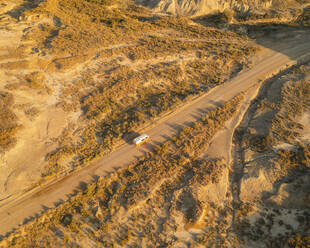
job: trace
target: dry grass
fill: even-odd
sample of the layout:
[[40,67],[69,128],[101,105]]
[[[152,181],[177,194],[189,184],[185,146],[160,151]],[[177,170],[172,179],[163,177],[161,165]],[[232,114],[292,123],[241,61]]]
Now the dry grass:
[[[115,1],[110,2],[90,1],[48,0],[33,5],[29,3],[27,11],[18,10],[31,25],[24,30],[20,46],[12,51],[22,58],[30,58],[14,62],[7,62],[0,65],[16,77],[19,82],[14,81],[7,84],[6,88],[14,94],[14,90],[37,92],[46,99],[51,95],[56,107],[61,107],[69,114],[82,110],[83,114],[77,126],[78,132],[73,131],[65,137],[52,138],[57,144],[58,148],[46,155],[47,163],[41,174],[49,175],[85,164],[89,161],[108,152],[132,131],[169,110],[172,110],[192,97],[220,84],[248,65],[248,58],[258,50],[246,36],[241,36],[234,33],[195,24],[189,18],[156,15],[130,1],[123,2]],[[20,73],[16,75],[15,68],[20,68]]]
[[12,107],[14,103],[14,99],[12,94],[5,92],[0,92],[0,152],[3,152],[14,146],[14,145],[16,141],[15,136],[17,131],[20,127],[20,126],[17,122],[17,117],[12,110]]
[[85,51],[89,52],[91,49],[95,49],[99,46],[109,45],[119,43],[123,40],[129,41],[132,36],[132,32],[139,30],[139,33],[145,29],[141,24],[128,16],[126,9],[126,3],[119,5],[116,0],[114,5],[110,7],[95,1],[71,1],[67,0],[57,1],[51,0],[43,3],[36,9],[28,14],[33,14],[37,13],[50,15],[54,16],[54,27],[50,29],[48,24],[40,26],[46,34],[41,49],[48,49],[48,53],[76,56],[84,54]]
[[258,49],[244,36],[214,28],[209,28],[193,23],[189,18],[156,15],[130,1],[123,2],[115,1],[109,2],[91,1],[47,0],[32,4],[27,2],[26,10],[18,6],[15,12],[20,15],[29,27],[23,29],[19,47],[10,48],[10,61],[0,65],[11,76],[5,88],[15,94],[31,94],[40,105],[32,105],[40,108],[40,112],[31,112],[27,109],[23,110],[30,120],[46,111],[41,103],[43,97],[48,102],[45,106],[55,102],[55,108],[62,107],[69,115],[84,112],[75,129],[64,137],[53,137],[52,141],[57,144],[57,148],[45,156],[47,158],[42,171],[43,175],[56,174],[62,170],[73,169],[80,165],[84,166],[87,162],[110,151],[125,137],[132,131],[168,111],[174,109],[192,97],[220,84],[248,65],[248,60]]
[[[181,18],[152,16],[147,12],[143,15],[139,12],[140,8],[130,3],[120,8],[109,8],[101,7],[105,16],[96,16],[98,12],[86,11],[87,8],[95,8],[90,3],[86,3],[87,7],[82,7],[77,3],[65,2],[61,5],[52,6],[44,4],[41,8],[55,14],[63,23],[68,22],[67,11],[71,11],[70,17],[77,15],[72,13],[77,7],[82,13],[87,12],[87,17],[78,17],[71,21],[70,25],[58,33],[51,43],[53,53],[71,54],[67,57],[56,59],[48,67],[50,71],[66,70],[83,59],[88,60],[95,52],[101,66],[90,68],[77,80],[68,85],[62,90],[61,101],[57,106],[62,106],[65,111],[76,111],[81,108],[87,124],[84,128],[82,138],[77,143],[69,140],[47,156],[48,165],[43,172],[44,175],[50,175],[64,169],[67,165],[61,164],[62,159],[78,155],[78,159],[73,166],[83,165],[89,161],[110,151],[120,140],[145,123],[174,108],[191,97],[222,83],[247,63],[243,56],[249,56],[256,52],[257,48],[250,46],[239,36],[232,33],[227,34],[223,31],[194,26],[188,19]],[[104,46],[109,36],[114,39],[109,41],[109,47],[114,44],[122,42],[123,36],[126,41],[125,45],[100,51],[96,49],[92,52],[93,42],[89,41],[91,29],[83,30],[84,26],[75,23],[82,22],[88,23],[89,19],[95,19],[104,18],[104,22],[92,21],[88,24],[95,27],[98,34],[94,46]],[[125,27],[106,24],[112,17],[120,23],[126,22]],[[58,41],[69,49],[78,45],[79,53],[62,49]],[[83,48],[83,43],[73,44],[78,40],[88,41],[87,50]],[[74,37],[74,33],[80,34],[86,32],[87,37]],[[104,40],[100,40],[100,29],[104,35],[108,35]],[[71,30],[70,26],[81,29],[77,32]],[[231,37],[236,43],[230,45]],[[168,29],[169,35],[163,35]],[[72,35],[67,34],[72,31]],[[117,34],[117,39],[113,35]]]
[[[210,224],[200,235],[192,239],[193,244],[211,244],[217,242],[227,242],[218,233],[225,232],[227,222],[216,224],[204,214],[219,210],[223,216],[228,216],[226,210],[201,202],[197,196],[198,190],[211,183],[217,183],[225,165],[220,160],[210,161],[199,159],[198,156],[205,150],[214,134],[223,127],[224,123],[235,114],[242,99],[242,94],[205,115],[191,127],[184,128],[180,133],[164,144],[155,148],[154,152],[149,153],[130,165],[104,178],[100,178],[97,182],[91,185],[65,203],[52,210],[48,210],[43,216],[31,223],[27,224],[6,240],[2,242],[11,247],[30,246],[67,246],[82,245],[83,240],[98,246],[110,247],[127,245],[138,246],[142,244],[151,245],[162,245],[166,244],[172,246],[180,242],[175,236],[178,230],[183,230],[192,226],[199,220],[201,225],[206,222]],[[183,219],[183,224],[179,223],[179,218]]]
[[34,90],[39,94],[49,94],[49,96],[52,92],[52,90],[44,83],[45,79],[45,75],[41,72],[31,72],[33,73],[19,75],[17,76],[19,81],[18,83],[14,83],[6,85],[6,89],[12,91],[23,88]]
[[[249,59],[257,50],[247,37],[213,27],[207,27],[187,18],[154,14],[130,1],[82,0],[47,0],[40,3],[28,4],[29,10],[23,13],[26,17],[20,22],[30,26],[23,30],[19,47],[9,49],[10,55],[0,58],[6,60],[0,66],[12,80],[6,87],[12,94],[0,93],[0,149],[5,150],[14,146],[14,137],[18,129],[17,118],[13,112],[13,94],[35,97],[41,93],[37,99],[40,104],[19,103],[20,109],[15,110],[25,115],[32,123],[43,112],[46,98],[50,109],[61,107],[71,116],[75,116],[59,135],[48,141],[58,148],[46,155],[46,165],[42,171],[42,175],[52,175],[72,167],[84,166],[90,161],[113,150],[122,139],[126,139],[134,131],[168,111],[173,110],[193,97],[221,84],[241,70],[249,65]],[[274,217],[268,217],[264,226],[259,219],[255,225],[264,227],[263,234],[259,228],[255,228],[242,217],[252,214],[255,209],[252,204],[242,203],[231,206],[228,200],[223,207],[201,199],[209,184],[217,185],[227,166],[220,160],[206,161],[199,158],[214,135],[237,110],[242,97],[238,97],[204,117],[193,126],[186,128],[166,143],[132,164],[87,187],[84,191],[58,207],[48,211],[40,218],[18,229],[16,233],[3,242],[6,247],[17,247],[102,246],[106,247],[121,246],[136,247],[143,242],[142,246],[180,246],[186,243],[181,235],[192,233],[189,238],[192,247],[216,245],[220,247],[231,245],[237,247],[239,243],[234,233],[227,233],[233,208],[243,231],[253,241],[267,237]],[[309,158],[309,145],[296,142],[302,129],[295,119],[309,106],[308,98],[309,83],[291,76],[291,81],[278,93],[283,95],[278,102],[260,101],[260,110],[273,113],[265,133],[248,134],[248,142],[255,153],[269,153],[272,146],[285,141],[299,148],[293,151],[281,150],[273,153],[275,159],[269,165],[280,165],[273,180],[278,180],[290,173],[308,172]],[[237,19],[241,22],[280,20],[278,13],[262,16],[249,16],[244,19],[227,10],[222,14],[201,21],[212,21],[222,27]],[[292,12],[298,22],[308,26],[308,12],[305,8],[302,13]],[[304,245],[308,238],[291,238],[291,246]],[[302,226],[308,221],[306,212],[298,215],[306,220]],[[201,229],[197,235],[190,232],[192,228]],[[303,108],[298,107],[295,99],[300,99]]]
[[[25,20],[37,20],[24,31],[20,48],[11,50],[12,61],[0,64],[1,69],[14,73],[16,69],[27,69],[18,75],[19,83],[7,84],[7,90],[24,89],[44,93],[47,99],[50,93],[56,100],[55,107],[61,107],[69,114],[82,112],[75,128],[64,128],[60,136],[52,139],[59,147],[47,155],[42,175],[53,175],[71,167],[75,168],[111,151],[133,131],[166,112],[174,109],[194,96],[221,84],[248,65],[248,58],[257,52],[257,47],[251,45],[247,37],[231,32],[200,25],[182,17],[156,15],[130,1],[81,0],[48,0],[31,10],[25,12]],[[48,211],[40,218],[18,229],[16,233],[4,241],[4,246],[14,247],[102,246],[106,247],[127,246],[137,247],[142,241],[144,246],[175,246],[186,243],[178,234],[199,226],[200,234],[190,236],[192,246],[227,246],[227,242],[238,245],[235,233],[225,237],[232,212],[231,206],[221,207],[201,201],[200,193],[211,183],[217,184],[226,166],[222,161],[207,161],[197,158],[207,147],[212,137],[237,110],[242,97],[238,97],[204,117],[192,127],[186,128],[175,137],[151,153],[108,177],[100,179],[68,202]],[[308,84],[292,77],[293,84],[282,90],[283,98],[278,108],[274,102],[260,101],[262,110],[273,112],[273,118],[266,133],[250,135],[248,141],[255,152],[265,152],[278,142],[285,141],[295,142],[297,127],[293,119],[301,113],[294,99],[301,99],[304,107],[308,107]],[[14,136],[18,127],[16,117],[12,111],[12,97],[8,94],[2,94],[3,104],[0,123],[1,145],[6,149],[14,144]],[[302,166],[305,170],[309,163],[309,145],[298,144],[297,152],[279,150],[275,155],[283,173]],[[263,234],[241,218],[253,212],[252,204],[241,204],[235,206],[241,230],[250,230],[247,234],[253,241],[268,234],[268,228]],[[227,11],[221,15],[216,16],[220,26],[238,17]],[[30,120],[35,119],[41,112],[28,104],[24,112]],[[301,22],[307,23],[307,13],[305,9]],[[300,245],[303,241],[297,238],[290,243]],[[244,22],[262,17],[252,16]],[[267,224],[272,225],[272,217]],[[267,18],[280,18],[275,15]],[[29,55],[31,60],[23,58]],[[21,59],[15,62],[14,57]]]
[[278,106],[279,110],[275,117],[272,121],[272,127],[271,131],[272,135],[272,144],[278,143],[282,141],[287,143],[294,144],[296,141],[296,137],[300,136],[300,132],[303,128],[303,126],[296,122],[296,118],[300,116],[304,113],[310,110],[310,89],[309,80],[300,80],[300,81],[288,83],[282,88],[281,97],[282,102],[280,106]]
[[297,234],[297,235],[294,236],[290,238],[288,242],[289,242],[289,247],[292,248],[305,248],[310,246],[310,236],[302,236]]
[[[239,237],[245,244],[254,243],[267,246],[279,247],[289,243],[289,247],[307,247],[309,243],[309,231],[307,227],[309,223],[309,215],[307,198],[309,185],[308,178],[310,166],[310,151],[309,140],[303,137],[303,130],[310,127],[300,124],[300,117],[310,112],[309,64],[294,67],[279,76],[267,81],[260,94],[249,110],[250,125],[244,130],[239,132],[242,138],[240,164],[245,165],[244,174],[240,183],[241,196],[236,208],[235,217],[235,230]],[[250,185],[261,189],[255,197],[245,193]],[[299,202],[298,199],[304,199]]]

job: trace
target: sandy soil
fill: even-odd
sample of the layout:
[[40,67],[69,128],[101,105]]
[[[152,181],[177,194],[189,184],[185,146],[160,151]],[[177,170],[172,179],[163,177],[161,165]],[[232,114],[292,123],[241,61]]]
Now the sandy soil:
[[[60,135],[64,127],[66,127],[70,121],[70,116],[66,115],[63,110],[55,105],[56,101],[52,100],[57,96],[57,91],[55,85],[50,86],[54,89],[54,93],[50,95],[33,90],[26,87],[21,87],[14,91],[15,111],[23,130],[16,135],[17,143],[15,147],[9,151],[0,155],[0,159],[1,163],[0,168],[0,201],[24,190],[40,179],[41,176],[40,171],[44,162],[44,156],[49,152],[56,148],[56,144],[52,140]],[[17,1],[14,3],[9,1],[1,11],[0,15],[4,20],[1,21],[0,40],[0,65],[8,69],[0,69],[0,89],[5,91],[7,86],[17,84],[20,82],[19,76],[28,73],[40,71],[36,55],[30,53],[25,55],[25,47],[30,47],[34,42],[25,41],[23,37],[25,29],[33,28],[31,21],[16,22],[11,19],[6,20],[7,15],[3,14],[6,11],[10,10],[23,1]],[[18,63],[22,61],[26,61],[24,67],[12,68],[6,66],[10,63]],[[31,108],[38,110],[38,115],[32,117],[24,113]],[[54,78],[48,80],[53,84]],[[40,25],[40,21],[35,24]],[[24,50],[20,50],[22,46]]]
[[244,115],[252,101],[257,95],[259,91],[260,84],[255,85],[246,92],[245,93],[245,98],[237,114],[233,118],[226,122],[224,129],[216,134],[212,140],[208,149],[205,155],[206,158],[217,158],[221,157],[225,159],[226,163],[229,164],[232,162],[231,153],[232,140],[234,132],[236,128],[240,123],[244,116]]
[[[307,90],[303,91],[298,102],[298,111],[291,111],[287,110],[296,102],[295,87],[302,85],[307,86],[309,78],[305,77],[309,74],[309,61],[301,66],[293,67],[271,79],[266,83],[239,126],[234,149],[235,161],[233,168],[232,192],[234,201],[246,207],[241,210],[237,207],[234,211],[234,225],[242,230],[240,237],[245,239],[244,247],[269,247],[268,244],[278,239],[284,244],[288,238],[297,233],[301,235],[308,235],[309,231],[308,224],[303,222],[303,218],[309,215],[310,194],[309,187],[310,178],[307,160],[307,147],[295,161],[287,154],[296,154],[309,144],[309,106],[306,101]],[[273,145],[267,144],[265,148],[260,150],[251,142],[251,138],[266,134],[273,139]],[[292,125],[291,130],[297,132],[296,136],[278,135],[286,128],[277,122],[270,123],[278,117],[285,123],[301,123],[300,129]],[[273,110],[276,116],[268,115]],[[243,228],[239,223],[245,224]],[[291,90],[285,90],[287,86]],[[292,138],[286,140],[287,136]],[[289,143],[283,142],[285,140]]]
[[[65,114],[58,105],[65,86],[81,78],[81,75],[89,70],[98,71],[104,67],[104,63],[114,59],[109,57],[101,58],[100,54],[107,50],[122,48],[137,45],[133,43],[124,43],[98,48],[94,55],[87,54],[72,68],[59,70],[55,70],[55,65],[53,55],[34,52],[38,45],[36,40],[29,40],[25,38],[30,30],[34,30],[44,23],[54,26],[52,18],[36,14],[27,16],[18,20],[9,16],[6,12],[14,8],[23,1],[7,1],[6,7],[1,7],[0,20],[0,90],[7,91],[7,87],[18,88],[13,90],[15,101],[14,111],[23,127],[17,135],[17,143],[15,147],[4,154],[0,154],[0,197],[0,204],[3,199],[13,198],[23,193],[26,189],[30,188],[38,182],[42,168],[46,165],[45,156],[57,147],[56,138],[67,128],[75,124],[77,129],[84,124],[79,118],[81,110]],[[125,65],[135,70],[161,63],[174,63],[184,65],[189,61],[197,59],[197,53],[185,53],[166,56],[159,56],[153,59],[132,60],[121,56],[119,65]],[[30,89],[24,86],[18,86],[23,76],[34,72],[38,72],[45,76],[44,86],[50,89],[50,93],[42,92],[38,94],[39,90]],[[38,109],[38,115],[30,120],[25,111],[30,108]],[[191,41],[206,42],[211,40],[192,39]],[[56,58],[62,60],[71,59],[67,56]],[[99,73],[93,77],[95,81],[102,75]]]
[[[26,130],[20,133],[17,138],[21,142],[18,142],[15,148],[5,154],[2,158],[3,164],[0,169],[1,177],[0,183],[4,185],[4,188],[1,188],[1,196],[6,197],[29,187],[29,183],[24,182],[33,182],[37,181],[41,178],[40,169],[44,161],[44,155],[56,148],[55,144],[50,140],[57,137],[61,134],[62,128],[67,122],[68,117],[61,109],[53,108],[48,108],[37,118],[33,121],[30,121],[26,119],[22,119]],[[32,164],[32,166],[25,171],[25,164]]]
[[[301,55],[310,52],[309,43],[299,43],[297,46],[284,50],[282,54],[272,51],[264,51],[265,57],[254,66],[254,68],[242,73],[230,81],[216,88],[209,93],[195,100],[170,117],[166,117],[163,122],[154,123],[155,127],[146,131],[151,137],[153,142],[163,142],[168,137],[172,135],[183,125],[193,121],[201,114],[201,110],[206,110],[214,108],[220,102],[226,101],[257,84],[257,82],[280,70],[284,66],[285,68],[287,64],[294,63],[294,59]],[[60,199],[65,200],[70,193],[79,188],[80,182],[89,182],[93,180],[93,175],[101,175],[120,166],[124,166],[137,157],[148,151],[148,143],[138,149],[131,145],[125,144],[109,155],[95,162],[91,165],[64,178],[57,182],[45,186],[40,189],[29,192],[21,198],[1,206],[0,216],[3,224],[0,228],[0,232],[3,234],[8,231],[13,227],[21,223],[26,218],[42,211],[42,205],[51,207]],[[291,58],[283,54],[292,54]]]
[[302,135],[301,140],[309,141],[310,139],[310,113],[308,112],[304,113],[303,115],[299,121],[299,123],[303,125]]
[[[3,224],[0,228],[1,235],[22,222],[26,218],[42,211],[42,205],[52,207],[61,199],[65,200],[70,193],[79,188],[80,182],[89,182],[93,180],[93,175],[101,175],[118,167],[127,165],[128,163],[152,148],[151,144],[146,144],[138,149],[125,143],[110,155],[96,161],[88,167],[74,173],[58,181],[53,181],[41,188],[27,191],[40,180],[40,171],[43,167],[45,155],[57,147],[56,138],[67,128],[74,123],[83,124],[78,122],[80,112],[65,113],[57,104],[64,85],[68,82],[79,78],[80,73],[90,68],[95,69],[101,67],[104,61],[97,61],[97,56],[86,59],[73,69],[55,72],[52,63],[46,63],[52,59],[47,55],[43,58],[32,52],[35,41],[27,41],[22,38],[28,30],[44,22],[52,22],[43,16],[34,16],[18,21],[3,14],[12,9],[23,1],[7,1],[7,5],[0,5],[0,90],[6,90],[6,86],[11,86],[19,82],[22,75],[38,71],[44,74],[46,78],[46,86],[52,89],[50,93],[43,92],[39,93],[24,86],[14,90],[15,103],[14,108],[19,121],[23,125],[22,131],[17,134],[17,144],[13,149],[4,154],[0,154],[0,216]],[[170,115],[151,124],[146,130],[151,137],[153,143],[162,142],[175,133],[182,126],[194,121],[197,117],[201,116],[201,110],[206,111],[212,109],[220,103],[230,99],[242,91],[249,90],[245,101],[236,117],[227,123],[226,128],[216,136],[206,154],[210,157],[223,157],[230,162],[231,143],[233,131],[238,124],[258,88],[257,82],[278,71],[287,64],[295,63],[295,59],[310,52],[307,37],[301,37],[301,41],[291,40],[286,47],[274,46],[275,51],[267,49],[257,56],[254,68],[239,75],[233,80],[203,96],[187,104]],[[141,68],[158,63],[167,63],[176,62],[181,64],[196,58],[197,54],[179,54],[148,60],[133,61],[126,59],[119,63],[134,68]],[[221,194],[227,191],[228,183],[227,184],[228,171],[222,182],[223,188],[213,195],[215,201],[219,201]],[[98,52],[110,49],[131,46],[135,44],[122,44],[105,47],[101,47]],[[26,115],[25,111],[30,108],[38,108],[39,114],[33,117]],[[307,138],[310,130],[306,129],[303,137]],[[212,192],[216,186],[212,185],[207,191]],[[303,117],[301,123],[307,123],[307,117]],[[190,41],[211,41],[198,39]]]
[[[7,91],[10,86],[15,98],[14,111],[22,127],[16,136],[17,142],[16,146],[9,151],[0,155],[0,203],[5,203],[1,200],[17,197],[37,183],[42,169],[46,164],[45,158],[48,153],[58,148],[57,139],[62,132],[74,124],[76,130],[84,124],[79,118],[82,110],[64,113],[61,107],[57,105],[61,100],[61,96],[66,86],[80,79],[82,74],[90,70],[96,71],[101,69],[101,73],[105,63],[117,58],[100,57],[100,54],[107,50],[135,46],[135,43],[124,43],[103,47],[98,47],[95,54],[86,54],[74,67],[67,69],[55,70],[54,56],[48,53],[34,52],[38,46],[37,41],[25,38],[30,31],[34,30],[44,23],[53,26],[52,18],[38,14],[28,15],[24,18],[17,20],[5,13],[22,3],[22,1],[7,1],[6,5],[1,9],[0,18],[0,91]],[[167,56],[160,56],[150,59],[131,60],[124,56],[120,58],[119,65],[127,66],[134,70],[152,66],[159,63],[175,63],[184,67],[190,61],[197,59],[197,53],[180,53]],[[40,72],[45,78],[43,86],[49,89],[48,93],[43,90],[28,89],[25,85],[20,86],[21,78],[33,72]],[[31,108],[38,109],[38,115],[32,118],[24,113]],[[191,39],[191,42],[208,42],[212,39]],[[94,76],[94,81],[98,80],[103,75],[99,73]],[[56,59],[61,60],[71,59],[67,55]]]

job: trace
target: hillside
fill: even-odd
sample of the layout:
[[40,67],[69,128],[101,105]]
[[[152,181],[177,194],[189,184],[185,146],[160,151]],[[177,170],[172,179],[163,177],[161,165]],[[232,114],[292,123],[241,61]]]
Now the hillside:
[[298,18],[304,6],[306,6],[310,3],[306,0],[267,0],[263,1],[257,0],[234,0],[230,1],[214,0],[184,0],[180,1],[176,0],[136,0],[136,2],[149,8],[159,12],[168,13],[176,15],[191,16],[197,16],[220,13],[227,12],[233,13],[240,17],[261,16],[261,19],[267,19],[273,16],[284,20]]
[[[61,246],[72,247],[188,247],[308,247],[310,243],[309,220],[309,164],[309,132],[310,94],[309,73],[310,63],[288,69],[263,83],[263,87],[243,117],[235,133],[233,164],[227,164],[225,160],[220,158],[206,160],[204,154],[210,147],[210,142],[242,106],[245,96],[250,92],[245,92],[204,115],[190,127],[186,127],[170,140],[126,167],[99,179],[72,198],[54,209],[47,210],[42,216],[21,227],[0,244],[5,247],[57,247]],[[294,100],[298,95],[300,102]],[[289,131],[289,135],[282,134]]]
[[118,144],[124,142],[131,134],[161,115],[176,108],[193,97],[205,92],[222,83],[236,73],[250,64],[249,57],[257,51],[257,47],[245,36],[199,25],[187,19],[170,16],[159,16],[130,2],[126,5],[116,2],[105,5],[95,1],[56,1],[51,0],[43,2],[15,1],[7,1],[1,15],[1,51],[0,63],[1,81],[0,85],[1,99],[7,103],[1,115],[1,160],[3,164],[0,168],[0,200],[9,199],[36,185],[41,179],[57,175],[83,166],[93,159],[109,152]]
[[[307,0],[228,1],[210,0],[140,0],[6,0],[0,3],[0,217],[2,224],[0,231],[0,247],[286,247],[284,248],[310,247],[310,63],[310,6]],[[132,139],[145,132],[151,135],[150,141],[139,147],[133,147]],[[31,211],[24,220],[15,218],[12,206],[22,206],[22,211]],[[37,200],[43,195],[48,198],[51,194],[59,200],[47,206]],[[65,181],[78,179],[79,188]],[[60,192],[62,187],[68,189],[69,194]],[[15,224],[6,225],[12,218]]]
[[[266,82],[257,98],[248,111],[243,121],[235,133],[236,144],[234,169],[236,173],[234,180],[235,193],[234,198],[236,205],[241,205],[243,209],[234,216],[238,235],[249,246],[263,247],[264,245],[291,247],[306,247],[310,245],[309,229],[310,223],[310,214],[309,210],[310,202],[310,147],[309,141],[310,121],[309,117],[310,109],[310,63],[287,70]],[[296,235],[300,238],[289,238]]]

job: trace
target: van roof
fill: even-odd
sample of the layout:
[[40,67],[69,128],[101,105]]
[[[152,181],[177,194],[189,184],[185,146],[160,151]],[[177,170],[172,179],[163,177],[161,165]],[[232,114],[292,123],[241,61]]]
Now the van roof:
[[144,139],[150,137],[146,134],[143,134],[137,137],[133,140],[135,143],[140,141]]

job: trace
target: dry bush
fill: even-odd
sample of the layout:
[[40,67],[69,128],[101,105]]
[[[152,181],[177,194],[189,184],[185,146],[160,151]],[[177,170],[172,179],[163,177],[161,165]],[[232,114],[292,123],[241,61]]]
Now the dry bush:
[[[56,150],[47,155],[48,164],[42,174],[49,175],[72,165],[61,161],[77,160],[72,162],[74,168],[108,152],[134,129],[172,109],[194,96],[226,81],[247,63],[247,57],[256,52],[257,48],[249,44],[247,38],[234,33],[192,24],[188,18],[157,15],[131,1],[111,1],[47,0],[37,4],[30,10],[25,12],[25,19],[39,16],[40,23],[24,31],[23,41],[35,41],[31,51],[39,56],[38,66],[46,73],[47,79],[54,78],[47,74],[58,73],[70,73],[78,71],[78,75],[73,80],[64,75],[64,82],[56,82],[61,90],[61,100],[56,104],[68,112],[83,110],[82,134],[73,141],[61,142]],[[8,89],[12,90],[26,86],[31,89],[50,94],[51,90],[44,83],[44,78],[38,79],[39,74],[35,72],[21,77],[21,83],[8,85]],[[16,68],[11,63],[8,67]]]
[[[189,62],[185,73],[178,64],[173,63],[167,64],[155,64],[150,68],[137,70],[133,70],[125,66],[116,67],[113,71],[109,72],[102,82],[94,84],[93,80],[86,75],[82,80],[65,89],[62,95],[63,102],[61,104],[66,111],[77,109],[80,106],[89,123],[85,130],[84,135],[85,139],[75,145],[74,149],[69,148],[67,151],[76,151],[79,155],[81,164],[90,159],[101,155],[106,151],[111,150],[121,138],[125,138],[132,131],[149,121],[174,108],[184,101],[200,92],[204,92],[217,85],[222,83],[230,76],[225,72],[224,76],[219,77],[220,73],[219,70],[224,70],[229,71],[232,69],[221,66],[216,66],[209,62],[194,60],[193,64]],[[92,89],[86,95],[81,92],[80,87],[85,87],[92,86]],[[144,86],[144,82],[153,82],[151,81],[165,82],[161,84],[148,86]],[[144,47],[144,53],[148,50]],[[54,153],[47,156],[55,156]],[[57,160],[47,158],[51,161]]]
[[[248,171],[253,170],[249,173],[245,172],[241,180],[255,177],[253,172],[258,174],[263,172],[268,183],[273,184],[273,190],[267,190],[250,203],[257,207],[250,213],[245,203],[238,201],[235,205],[235,230],[238,236],[246,245],[263,243],[268,247],[281,247],[289,244],[293,247],[305,247],[307,239],[302,240],[300,236],[306,237],[308,233],[309,215],[308,209],[301,210],[301,206],[296,206],[292,199],[294,193],[290,191],[286,196],[279,189],[280,185],[286,184],[291,185],[303,175],[309,175],[310,157],[309,142],[302,137],[303,125],[299,122],[300,118],[310,110],[310,89],[308,80],[309,70],[309,65],[302,65],[290,68],[280,76],[267,81],[257,98],[249,109],[249,125],[238,133],[243,149],[251,149],[244,160],[244,151],[240,151],[240,163],[247,164]],[[295,194],[303,194],[307,197],[302,185],[298,182],[298,186],[294,187]],[[296,218],[299,222],[299,226],[290,226],[289,218]],[[275,236],[276,229],[285,227],[286,231]],[[277,202],[272,200],[273,196],[281,197],[286,200]],[[305,188],[309,186],[305,182]]]
[[25,88],[37,91],[40,94],[50,94],[53,92],[52,91],[45,83],[45,75],[41,72],[33,72],[31,73],[17,76],[20,82],[6,85],[6,89],[11,90],[19,89],[23,87],[24,88]]
[[15,137],[16,133],[20,127],[17,122],[17,117],[11,109],[14,103],[14,99],[12,94],[5,92],[0,92],[0,151],[5,151],[13,147],[16,142],[16,141]]
[[296,234],[296,235],[290,238],[289,237],[288,243],[290,248],[306,248],[310,246],[310,236],[308,235],[304,235]]
[[306,7],[305,9],[304,7],[302,12],[298,17],[296,21],[299,24],[301,24],[305,26],[310,26],[310,7]]
[[274,177],[274,180],[281,180],[282,178],[289,177],[295,177],[293,176],[299,173],[309,173],[310,165],[310,148],[309,144],[307,144],[299,143],[294,150],[290,150],[280,149],[277,152],[277,157],[270,163],[273,165],[277,168],[277,170]]
[[281,102],[279,107],[277,107],[281,110],[277,113],[272,121],[272,126],[271,130],[272,136],[272,143],[275,144],[280,141],[292,144],[296,143],[296,139],[300,134],[300,130],[302,130],[302,126],[295,121],[294,120],[303,113],[310,110],[310,86],[309,82],[305,80],[301,80],[293,83],[288,83],[284,85],[281,91]]
[[[131,41],[130,35],[133,31],[144,30],[144,27],[127,15],[126,4],[118,5],[116,0],[106,4],[103,4],[99,1],[82,1],[74,0],[75,1],[64,0],[60,1],[50,0],[43,3],[36,9],[30,13],[45,13],[48,15],[56,16],[58,21],[49,34],[45,38],[42,49],[47,49],[48,53],[52,52],[55,54],[69,55],[73,56],[85,54],[85,51],[89,51],[93,48],[97,50],[97,45],[109,45],[124,40]],[[114,2],[117,7],[108,7]],[[122,12],[118,9],[121,8]]]
[[[308,74],[306,65],[292,68],[281,77],[285,79],[276,78],[274,82],[268,82],[265,86],[260,95],[251,108],[253,118],[252,119],[249,124],[250,128],[244,137],[244,143],[254,151],[259,152],[266,152],[270,150],[275,146],[279,144],[286,143],[298,146],[298,141],[301,136],[302,131],[304,127],[297,121],[302,115],[310,110],[310,103],[309,99],[310,95],[310,87],[309,83],[305,78]],[[274,94],[269,94],[270,90],[272,90]]]
[[24,110],[25,115],[31,120],[33,120],[39,115],[40,111],[35,107],[30,107],[32,108],[28,108]]
[[1,63],[0,65],[0,69],[7,70],[16,70],[25,69],[29,69],[29,62],[26,60],[22,60],[18,61],[4,63]]
[[[83,239],[95,241],[98,246],[113,247],[117,241],[118,245],[128,244],[137,245],[143,241],[153,244],[161,245],[166,244],[175,245],[176,239],[169,233],[175,233],[177,228],[174,215],[182,214],[185,222],[195,222],[201,213],[203,205],[194,193],[196,188],[218,181],[224,166],[220,160],[208,161],[197,158],[200,153],[205,150],[214,134],[223,126],[225,121],[231,118],[236,112],[243,98],[241,95],[226,103],[204,116],[191,127],[186,127],[170,140],[128,166],[104,178],[100,178],[96,183],[89,185],[80,193],[73,197],[68,201],[54,209],[49,210],[41,217],[23,227],[23,235],[18,231],[6,240],[11,247],[18,246],[54,246],[78,244]],[[205,238],[195,238],[201,243],[215,242],[210,239],[216,236],[216,229],[212,225]],[[129,216],[122,220],[118,218],[123,214],[124,208]],[[220,223],[218,231],[223,228]],[[160,217],[164,212],[166,217]]]
[[[125,70],[123,73],[113,74],[109,81],[91,92],[86,96],[82,98],[81,106],[87,118],[96,122],[91,122],[82,134],[83,140],[76,144],[70,143],[47,155],[48,164],[44,170],[42,175],[50,175],[58,172],[61,168],[60,164],[63,159],[78,153],[79,158],[75,165],[82,165],[93,159],[110,151],[121,138],[126,138],[130,133],[138,128],[145,123],[176,107],[180,103],[196,93],[196,90],[201,91],[202,89],[196,89],[185,82],[172,81],[178,74],[177,68],[174,75],[171,79],[171,86],[168,88],[150,88],[146,89],[141,87],[137,88],[137,79],[141,78],[142,74],[138,72],[134,72]],[[121,97],[122,92],[126,92],[127,98],[127,102],[120,102],[125,98]],[[132,98],[128,97],[132,94]],[[168,79],[166,75],[165,80]]]
[[[36,41],[33,52],[42,57],[39,65],[46,74],[49,82],[59,84],[61,102],[56,104],[69,112],[82,110],[78,135],[72,137],[64,132],[54,141],[58,143],[58,148],[46,156],[47,165],[42,172],[43,175],[54,175],[73,165],[73,169],[109,152],[133,131],[170,110],[174,110],[192,97],[205,92],[227,80],[247,64],[247,58],[256,52],[256,48],[248,44],[247,38],[236,34],[198,25],[192,25],[190,20],[181,17],[165,16],[157,16],[133,4],[110,2],[111,6],[104,6],[103,1],[55,0],[46,0],[28,15],[43,14],[45,19],[41,24],[26,31],[24,37],[26,41]],[[199,199],[195,190],[210,183],[217,183],[224,166],[221,161],[206,161],[195,158],[207,147],[210,140],[223,124],[238,109],[239,98],[206,116],[192,128],[185,129],[174,140],[159,148],[152,154],[115,175],[89,187],[83,193],[66,205],[62,205],[35,224],[21,240],[19,236],[11,242],[10,246],[32,247],[46,247],[73,246],[84,238],[105,247],[126,245],[136,247],[142,239],[147,240],[150,247],[166,244],[175,245],[175,237],[163,234],[175,233],[177,227],[173,215],[180,215],[185,223],[195,225],[205,207]],[[34,90],[41,91],[45,87],[42,80],[35,78],[36,74],[30,74],[21,79],[21,85],[9,86],[18,88],[22,85]],[[134,212],[129,216],[133,219],[121,224],[118,220],[120,207],[130,211],[141,204],[146,211],[141,211],[141,216]],[[206,244],[212,243],[221,231],[224,225],[222,222],[212,229],[200,242]],[[179,205],[174,199],[186,186],[190,189],[194,204],[189,207],[184,202],[188,195],[179,198]],[[165,213],[164,206],[169,206],[166,219],[152,213],[158,208]],[[36,110],[29,108],[24,111],[31,118],[35,118]],[[53,73],[64,82],[53,81]],[[71,80],[72,71],[76,77]],[[158,188],[153,187],[160,181]],[[47,18],[54,22],[45,22]]]

